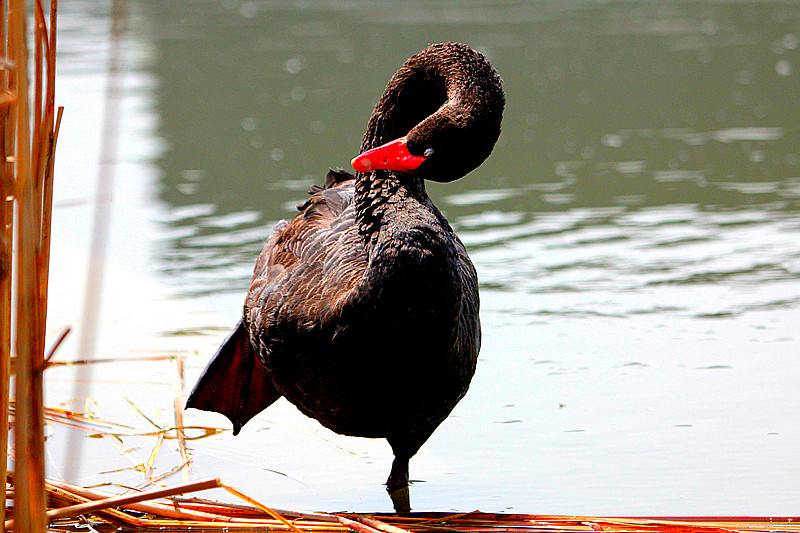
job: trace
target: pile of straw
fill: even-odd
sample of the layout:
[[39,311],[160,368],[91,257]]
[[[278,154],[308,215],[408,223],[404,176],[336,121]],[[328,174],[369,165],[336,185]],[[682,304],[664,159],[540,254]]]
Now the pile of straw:
[[[727,518],[718,517],[698,518],[611,518],[509,514],[496,514],[476,512],[456,514],[434,513],[417,513],[403,516],[342,513],[302,513],[268,508],[215,478],[166,488],[120,496],[113,496],[56,482],[48,482],[47,489],[52,503],[66,506],[54,508],[47,512],[51,530],[75,531],[89,526],[99,528],[103,525],[119,526],[124,529],[171,530],[241,531],[245,530],[288,531],[295,533],[355,532],[360,533],[393,533],[462,532],[466,533],[531,532],[591,532],[598,531],[642,533],[653,532],[683,533],[780,532],[800,532],[799,519]],[[153,499],[210,488],[224,488],[247,503],[235,504],[191,498],[174,498],[158,502]]]

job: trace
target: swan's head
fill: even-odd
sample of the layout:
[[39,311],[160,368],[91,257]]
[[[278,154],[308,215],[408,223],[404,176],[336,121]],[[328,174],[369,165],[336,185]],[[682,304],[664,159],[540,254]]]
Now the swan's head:
[[456,43],[445,43],[432,46],[410,58],[392,78],[373,112],[362,145],[364,152],[352,160],[353,168],[363,174],[376,170],[384,170],[410,173],[425,179],[443,182],[456,180],[476,168],[488,157],[499,136],[505,100],[500,77],[485,57],[464,45]]
[[488,156],[500,133],[500,122],[494,116],[489,120],[460,105],[448,103],[417,125],[406,135],[361,153],[351,161],[353,168],[363,174],[378,169],[411,173],[430,180],[442,182],[450,182],[462,177],[479,166]]

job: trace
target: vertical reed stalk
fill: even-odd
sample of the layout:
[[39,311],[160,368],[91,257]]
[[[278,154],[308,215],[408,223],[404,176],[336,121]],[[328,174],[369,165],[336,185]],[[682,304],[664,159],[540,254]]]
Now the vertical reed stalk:
[[[47,82],[45,96],[43,121],[45,130],[49,136],[44,140],[46,145],[42,159],[43,204],[42,223],[42,234],[37,255],[39,267],[39,278],[41,313],[43,332],[46,326],[46,306],[48,298],[51,226],[52,220],[53,188],[55,154],[58,135],[63,112],[63,107],[58,108],[54,125],[53,120],[55,108],[55,77],[57,16],[58,0],[50,0],[50,18],[49,41],[47,34],[43,35],[43,39],[47,46],[46,77]],[[41,6],[41,0],[37,0],[37,4]]]
[[[52,209],[53,158],[62,109],[58,110],[58,119],[54,118],[55,20],[57,7],[54,0],[50,4],[50,32],[45,19],[42,0],[35,0],[33,102],[30,101],[28,74],[29,66],[26,25],[27,15],[25,0],[9,0],[7,26],[4,40],[9,68],[3,82],[9,104],[6,115],[1,117],[5,129],[0,150],[9,164],[2,164],[3,222],[3,238],[11,236],[12,215],[9,198],[15,199],[17,210],[15,279],[16,283],[16,380],[14,511],[15,531],[19,533],[43,533],[46,528],[46,495],[44,482],[43,383],[50,225]],[[6,354],[5,322],[10,319],[11,304],[6,302],[5,275],[0,294],[4,311],[2,324],[0,328],[1,351]],[[7,362],[2,361],[4,395],[3,402],[8,400]],[[11,258],[11,241],[9,237],[7,255],[4,247],[4,258]],[[4,403],[4,421],[7,425],[7,404]],[[9,137],[13,127],[14,141]]]
[[[11,338],[12,251],[13,230],[13,204],[8,198],[13,196],[13,168],[8,159],[13,152],[10,133],[14,129],[10,119],[11,94],[9,84],[10,79],[7,46],[7,21],[8,7],[5,0],[0,0],[0,12],[2,16],[0,23],[0,57],[6,60],[0,71],[0,95],[8,99],[0,105],[0,455],[0,477],[3,481],[4,489],[0,495],[0,523],[5,524],[6,493],[5,489],[7,469],[8,450]],[[0,533],[3,533],[4,526],[0,526]]]
[[16,350],[17,358],[15,388],[16,404],[15,433],[15,499],[14,512],[17,533],[41,533],[46,527],[44,512],[45,504],[43,456],[42,390],[40,376],[42,356],[37,349],[40,342],[38,338],[39,310],[35,252],[39,242],[40,226],[36,216],[35,180],[31,170],[31,153],[29,115],[28,54],[26,36],[26,10],[23,0],[12,0],[9,32],[16,82],[16,197],[18,217],[16,271],[17,290],[16,297]]

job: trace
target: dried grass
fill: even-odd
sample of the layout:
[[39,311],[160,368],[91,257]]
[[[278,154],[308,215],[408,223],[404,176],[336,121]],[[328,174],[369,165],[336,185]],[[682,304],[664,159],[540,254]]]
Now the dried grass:
[[[393,533],[460,532],[478,533],[517,532],[582,532],[605,531],[623,533],[665,532],[669,533],[800,532],[798,518],[765,519],[748,517],[616,518],[483,513],[479,512],[453,514],[439,513],[417,513],[403,516],[342,513],[300,513],[269,508],[214,479],[122,496],[113,496],[61,483],[48,483],[51,502],[60,501],[65,507],[48,511],[51,529],[74,531],[85,528],[86,521],[97,526],[102,523],[122,525],[124,529],[186,531],[190,529],[203,531],[232,530],[291,531],[295,533],[307,533],[352,531],[360,533]],[[217,501],[174,499],[162,501],[150,501],[175,494],[217,487],[224,488],[251,505],[247,506]],[[66,517],[74,517],[79,512],[86,513],[82,520],[62,520]]]

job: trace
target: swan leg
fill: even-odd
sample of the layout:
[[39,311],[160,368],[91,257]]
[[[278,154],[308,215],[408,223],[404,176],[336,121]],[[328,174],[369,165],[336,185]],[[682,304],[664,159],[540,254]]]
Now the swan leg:
[[409,486],[409,459],[401,456],[395,456],[392,465],[391,471],[386,483],[386,487],[391,499],[396,513],[411,513]]
[[386,483],[387,491],[391,493],[397,490],[408,486],[409,482],[409,459],[401,456],[395,456],[392,465],[390,473]]
[[409,461],[435,430],[439,423],[435,423],[418,432],[392,436],[387,439],[394,453],[394,458],[386,486],[392,500],[397,513],[410,513],[409,480]]

